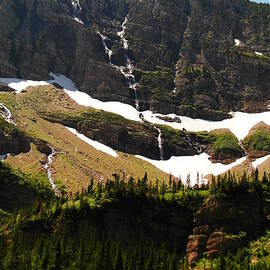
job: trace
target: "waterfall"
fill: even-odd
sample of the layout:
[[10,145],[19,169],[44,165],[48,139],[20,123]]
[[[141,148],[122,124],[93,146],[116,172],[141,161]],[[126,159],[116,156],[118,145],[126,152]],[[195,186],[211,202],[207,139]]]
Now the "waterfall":
[[[131,88],[134,92],[135,98],[135,106],[138,111],[139,109],[139,102],[137,92],[137,88],[136,88],[138,84],[136,82],[135,77],[133,74],[134,70],[134,66],[132,63],[132,62],[127,53],[125,53],[126,63],[126,72],[124,71],[125,74],[124,75],[128,83],[130,90]],[[126,16],[124,21],[122,24],[122,30],[118,32],[117,33],[117,34],[120,38],[123,45],[124,50],[127,51],[129,47],[128,41],[125,37],[125,33],[126,27],[128,20],[128,16]]]
[[125,37],[125,33],[126,27],[128,21],[128,17],[126,16],[124,20],[124,21],[121,26],[122,28],[122,30],[118,32],[117,33],[117,34],[120,38],[122,42],[123,46],[125,50],[128,50],[129,44],[128,46],[128,41]]
[[81,18],[81,14],[82,8],[80,4],[80,1],[78,0],[71,0],[71,3],[73,7],[74,13],[74,20],[82,24],[84,24]]
[[246,159],[247,162],[249,167],[248,168],[248,174],[251,174],[253,170],[253,166],[251,161],[248,155],[248,153],[243,144],[242,140],[241,139],[238,143],[242,150],[244,151]]
[[58,195],[58,193],[57,188],[55,184],[52,176],[52,172],[50,166],[53,161],[54,158],[56,154],[55,150],[50,146],[51,152],[48,157],[47,160],[47,162],[44,167],[47,173],[49,181],[53,190],[54,190],[56,195]]
[[75,9],[79,11],[83,10],[82,9],[80,3],[80,1],[78,0],[71,0],[71,2],[74,8]]
[[105,53],[106,54],[108,55],[109,63],[112,64],[111,60],[112,56],[113,53],[111,49],[109,49],[106,42],[107,38],[108,37],[100,33],[100,31],[97,31],[97,32],[101,38],[103,47],[104,47]]
[[193,144],[191,139],[187,131],[185,131],[187,130],[183,128],[182,131],[186,134],[187,138],[186,142],[191,146],[193,147]]
[[177,62],[175,65],[175,69],[174,82],[174,86],[173,93],[176,93],[176,82],[177,68]]
[[244,152],[246,157],[248,157],[248,153],[244,146],[242,141],[240,139],[239,143],[238,143],[241,148]]
[[[12,114],[11,112],[4,104],[0,103],[0,116],[4,118],[6,122],[13,124],[15,124],[12,118]],[[1,161],[5,160],[8,155],[7,153],[0,153],[0,161]]]
[[0,116],[2,116],[5,120],[6,121],[9,123],[15,124],[14,123],[14,121],[12,119],[12,114],[11,112],[4,104],[0,103]]
[[[99,31],[96,32],[98,33],[101,38],[103,47],[104,47],[105,52],[108,56],[109,60],[109,63],[115,68],[121,72],[121,73],[125,78],[129,88],[133,90],[135,98],[135,108],[139,111],[140,107],[139,106],[139,102],[137,93],[137,89],[138,83],[136,83],[135,77],[133,74],[134,70],[134,66],[131,59],[129,57],[127,53],[128,52],[125,52],[124,56],[126,61],[126,65],[124,66],[118,66],[113,64],[112,61],[112,55],[113,53],[111,49],[110,50],[106,42],[108,38],[103,34]],[[128,17],[126,16],[124,21],[121,26],[121,31],[118,31],[117,34],[119,36],[124,49],[126,51],[128,50],[129,44],[128,46],[128,41],[125,37],[125,35],[126,25],[128,21]]]
[[[176,87],[176,78],[178,74],[178,65],[177,67],[178,62],[182,57],[183,55],[181,51],[182,48],[180,46],[178,54],[178,60],[176,60],[174,72],[174,84],[173,93],[176,93],[177,88]],[[186,20],[187,18],[186,27],[185,25],[186,29],[184,33],[184,36],[189,34],[187,32],[188,30],[191,22],[191,18],[192,17],[188,16],[187,16]],[[184,38],[185,37],[181,38],[184,39]]]
[[158,144],[160,155],[160,160],[164,160],[163,144],[162,141],[162,133],[160,129],[154,126],[154,127],[158,132],[159,134],[157,140],[158,140]]

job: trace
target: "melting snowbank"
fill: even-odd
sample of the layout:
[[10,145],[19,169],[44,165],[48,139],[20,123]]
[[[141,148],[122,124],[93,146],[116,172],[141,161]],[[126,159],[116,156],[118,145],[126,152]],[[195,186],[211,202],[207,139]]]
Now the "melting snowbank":
[[50,74],[54,79],[54,81],[63,87],[68,95],[79,104],[82,105],[91,107],[120,115],[127,119],[137,121],[141,121],[140,116],[142,113],[145,120],[154,124],[167,125],[177,129],[182,129],[184,128],[188,131],[209,131],[226,128],[231,130],[231,132],[235,134],[238,139],[241,140],[247,135],[253,126],[262,121],[270,125],[270,112],[256,113],[247,113],[239,112],[231,113],[232,118],[219,121],[211,121],[200,119],[194,119],[189,117],[172,114],[166,115],[171,118],[180,118],[182,123],[172,122],[167,122],[159,118],[165,115],[155,114],[151,111],[138,112],[135,108],[127,104],[119,102],[104,102],[92,98],[87,94],[78,90],[73,82],[65,76],[51,73]]
[[45,81],[40,81],[26,80],[15,78],[0,78],[0,82],[1,82],[7,85],[11,88],[15,90],[17,94],[21,92],[28,87],[33,86],[49,85],[49,83]]
[[237,165],[241,164],[245,159],[245,157],[239,159],[233,163],[226,165],[219,163],[212,163],[209,159],[209,155],[202,153],[203,154],[192,156],[180,156],[178,157],[174,156],[167,160],[159,160],[161,161],[154,160],[141,156],[136,156],[146,161],[147,161],[159,169],[169,174],[170,173],[176,177],[180,177],[185,184],[188,176],[190,174],[191,185],[195,185],[197,180],[198,172],[201,180],[208,174],[218,175],[223,173]]
[[[248,133],[253,126],[262,121],[270,126],[270,112],[256,113],[253,114],[240,112],[231,113],[232,118],[221,121],[211,121],[200,119],[193,119],[189,117],[170,114],[165,116],[172,118],[177,117],[181,119],[181,123],[173,122],[167,122],[159,118],[162,114],[155,114],[150,111],[140,112],[130,105],[119,102],[103,102],[93,98],[86,93],[79,91],[73,81],[63,75],[49,73],[55,79],[48,81],[38,81],[24,80],[11,78],[7,79],[3,78],[0,81],[7,84],[19,93],[29,86],[47,85],[53,83],[57,83],[63,87],[65,92],[76,102],[80,105],[88,106],[97,109],[102,110],[120,115],[127,119],[141,122],[140,114],[142,114],[145,120],[154,124],[167,125],[177,129],[185,129],[188,131],[210,131],[216,129],[226,128],[236,135],[239,140],[242,140]],[[166,173],[171,173],[178,177],[180,174],[185,181],[187,176],[190,173],[193,185],[198,172],[203,175],[212,174],[216,175],[224,172],[241,163],[246,159],[244,157],[229,165],[225,165],[218,163],[214,164],[210,162],[208,154],[203,154],[196,156],[171,157],[171,159],[166,161],[162,160],[158,161],[139,156],[141,158],[151,163]],[[91,140],[83,135],[76,132],[76,130],[68,129],[74,134],[97,149],[106,153],[114,157],[118,156],[114,150],[98,142]],[[251,163],[255,168],[266,160],[270,156],[266,156]]]
[[181,129],[185,128],[188,131],[195,131],[193,132],[202,131],[211,131],[215,129],[221,129],[226,128],[230,130],[235,134],[238,140],[242,140],[249,132],[252,127],[258,123],[263,121],[270,126],[270,112],[256,113],[250,114],[252,113],[235,112],[230,114],[234,117],[220,121],[211,121],[200,119],[194,119],[189,117],[183,116],[178,116],[174,114],[166,115],[169,117],[173,118],[177,117],[181,119],[181,123],[170,123],[160,119],[156,116],[163,116],[160,114],[154,114],[150,111],[145,111],[147,112],[143,112],[144,118],[148,121],[155,124],[166,125],[170,126],[176,129]]
[[252,166],[255,168],[256,168],[263,163],[268,159],[270,158],[270,155],[269,155],[259,158],[256,160],[252,162]]
[[219,121],[211,121],[200,119],[195,119],[185,116],[180,116],[173,114],[166,115],[168,117],[173,118],[177,117],[181,119],[181,123],[173,122],[167,122],[159,118],[160,117],[165,116],[161,114],[156,114],[150,111],[139,112],[133,106],[123,103],[115,101],[105,102],[93,98],[86,93],[79,91],[73,81],[63,75],[49,73],[55,79],[48,81],[34,81],[10,78],[8,79],[4,78],[0,78],[0,81],[7,84],[19,93],[29,86],[47,85],[51,83],[57,83],[63,87],[65,92],[76,102],[80,105],[86,106],[105,111],[117,114],[127,119],[141,122],[140,114],[142,114],[145,120],[153,124],[168,125],[175,129],[185,129],[188,131],[211,131],[215,129],[221,129],[226,128],[236,135],[239,140],[243,140],[253,126],[262,121],[269,125],[270,125],[270,111],[259,113],[249,113],[237,112],[231,113],[232,118]]
[[63,87],[65,92],[75,101],[80,105],[87,106],[100,110],[102,110],[120,115],[127,119],[137,121],[141,121],[140,116],[139,118],[139,113],[135,108],[130,105],[124,103],[112,101],[113,102],[103,102],[97,99],[95,99],[90,96],[86,93],[82,92],[78,90],[73,82],[69,79],[63,75],[61,75],[50,73],[50,77],[51,75],[54,79],[55,80],[49,82],[55,82]]
[[65,128],[69,130],[69,131],[75,135],[80,139],[90,145],[96,149],[114,157],[118,157],[118,154],[111,148],[97,141],[92,140],[87,137],[84,135],[78,132],[75,129],[67,127]]

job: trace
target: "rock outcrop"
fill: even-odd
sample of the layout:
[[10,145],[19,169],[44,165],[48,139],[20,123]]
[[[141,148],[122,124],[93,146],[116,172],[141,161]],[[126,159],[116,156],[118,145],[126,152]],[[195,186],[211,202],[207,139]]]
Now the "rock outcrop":
[[[74,128],[79,132],[91,139],[98,141],[117,150],[127,153],[144,156],[153,159],[160,160],[160,154],[158,136],[159,134],[157,129],[152,125],[127,120],[119,116],[110,113],[102,112],[89,112],[77,117],[69,117],[65,118],[66,116],[54,114],[48,115],[42,115],[43,118],[49,121],[59,123]],[[162,142],[164,154],[164,158],[167,159],[174,155],[192,155],[198,153],[198,150],[190,140],[187,132],[181,132],[168,133],[168,132],[162,135]],[[178,138],[175,138],[175,133]]]
[[270,154],[270,126],[264,123],[265,122],[260,122],[252,128],[247,136],[245,137],[243,142],[246,149],[248,153],[250,159],[256,159],[267,155]]
[[187,247],[187,254],[190,265],[194,265],[206,252],[206,256],[211,259],[217,257],[221,250],[225,253],[229,251],[234,252],[245,244],[247,239],[251,239],[259,235],[264,230],[266,223],[266,219],[263,207],[262,198],[255,192],[244,195],[242,194],[238,194],[239,198],[217,197],[213,197],[206,201],[202,208],[199,209],[195,216],[193,231],[193,234],[189,236]]
[[214,139],[211,145],[211,148],[207,151],[209,152],[211,161],[215,163],[218,162],[225,164],[229,164],[244,156],[245,152],[241,147],[237,138],[229,129],[217,129],[219,130],[214,130],[209,133],[209,135],[214,137]]

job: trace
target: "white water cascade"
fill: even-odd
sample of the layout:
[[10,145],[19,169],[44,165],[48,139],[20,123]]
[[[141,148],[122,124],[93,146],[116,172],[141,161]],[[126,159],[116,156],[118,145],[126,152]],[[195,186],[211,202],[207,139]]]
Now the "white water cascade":
[[58,191],[53,179],[52,174],[52,172],[50,166],[53,161],[54,158],[56,154],[55,150],[50,146],[51,152],[48,157],[47,162],[44,167],[47,173],[49,181],[56,195],[58,194]]
[[248,155],[248,153],[243,144],[243,141],[241,140],[239,140],[239,143],[238,143],[241,148],[244,152],[245,153],[246,161],[248,164],[248,174],[251,174],[253,170],[253,165]]
[[11,112],[4,104],[0,103],[0,116],[2,116],[5,120],[6,121],[9,123],[13,123],[14,125],[14,121],[12,120],[12,116]]
[[114,66],[115,65],[113,65],[111,60],[112,56],[113,53],[111,49],[110,50],[106,42],[106,41],[108,38],[108,37],[100,33],[100,31],[97,31],[97,35],[98,33],[101,38],[103,47],[104,47],[105,53],[106,54],[108,55],[109,63]]
[[[137,92],[137,87],[138,83],[136,83],[135,76],[133,75],[134,67],[134,66],[131,60],[127,54],[125,52],[124,56],[126,60],[126,65],[124,66],[118,66],[113,64],[112,61],[112,56],[113,52],[112,51],[108,46],[106,40],[107,42],[108,37],[103,34],[99,31],[97,31],[97,33],[101,38],[103,47],[104,47],[105,52],[108,56],[109,62],[112,66],[121,72],[121,73],[125,78],[128,84],[128,87],[134,91],[135,99],[135,106],[136,110],[139,110],[139,102]],[[119,36],[124,49],[126,52],[128,49],[128,41],[125,37],[125,35],[126,25],[128,21],[128,17],[126,16],[124,21],[121,26],[122,30],[116,33]]]
[[72,5],[73,7],[74,13],[74,17],[73,19],[79,23],[84,24],[81,18],[81,14],[82,8],[80,4],[80,1],[78,0],[71,0]]
[[154,127],[158,132],[159,133],[158,138],[158,144],[160,155],[160,160],[164,160],[164,155],[163,146],[162,137],[162,133],[160,129],[155,126]]
[[[11,112],[4,104],[0,103],[0,116],[4,118],[6,122],[13,124],[15,124],[12,118],[12,114]],[[6,159],[8,155],[7,153],[0,153],[0,161],[2,161]]]
[[[133,74],[134,70],[134,66],[131,60],[127,54],[128,53],[125,53],[126,63],[126,68],[122,70],[121,71],[121,72],[125,77],[128,83],[129,87],[129,88],[133,90],[135,95],[135,106],[138,111],[139,109],[139,102],[137,92],[137,87],[138,83],[136,83],[135,77]],[[126,27],[128,20],[128,16],[126,16],[124,21],[122,24],[122,30],[116,33],[120,37],[124,50],[127,51],[129,47],[128,41],[125,37],[125,33]]]

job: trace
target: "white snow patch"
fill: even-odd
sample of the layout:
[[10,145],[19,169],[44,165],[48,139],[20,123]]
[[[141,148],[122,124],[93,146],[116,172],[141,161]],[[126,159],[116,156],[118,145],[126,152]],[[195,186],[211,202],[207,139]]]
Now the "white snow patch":
[[102,110],[120,115],[127,119],[135,121],[141,121],[140,116],[139,118],[139,113],[135,108],[130,105],[124,103],[111,101],[113,102],[103,102],[97,99],[95,99],[90,96],[86,93],[82,92],[78,90],[73,82],[69,79],[63,75],[59,75],[51,73],[50,74],[54,79],[55,80],[49,82],[55,82],[62,86],[63,87],[65,92],[75,101],[80,105],[87,106],[100,110]]
[[39,81],[27,80],[15,78],[0,78],[0,82],[5,84],[16,91],[16,93],[20,93],[21,92],[28,87],[33,86],[40,86],[49,85],[49,83],[45,81]]
[[252,162],[252,166],[255,168],[256,168],[263,163],[268,159],[270,158],[270,155],[269,155],[259,158]]
[[[29,86],[47,85],[51,83],[57,83],[63,87],[65,92],[76,102],[80,105],[87,106],[97,109],[117,114],[129,120],[137,121],[141,122],[140,114],[142,114],[145,120],[153,124],[168,125],[175,129],[184,129],[195,132],[200,131],[211,131],[215,129],[221,129],[226,128],[236,135],[239,141],[240,140],[247,136],[251,128],[258,123],[262,121],[269,125],[270,125],[270,111],[259,113],[252,113],[235,112],[231,113],[232,118],[219,121],[211,121],[200,119],[194,119],[189,117],[172,114],[167,115],[157,114],[150,111],[139,112],[133,106],[123,103],[115,101],[105,102],[93,98],[86,93],[79,91],[73,81],[63,75],[49,73],[55,80],[45,81],[34,81],[11,78],[0,78],[0,82],[7,84],[19,93]],[[179,117],[182,123],[172,122],[167,122],[157,117],[161,117],[166,116],[172,118]]]
[[179,116],[172,114],[166,115],[172,118],[177,117],[181,119],[182,123],[175,123],[177,122],[170,123],[160,119],[156,116],[164,116],[160,114],[154,114],[150,111],[143,112],[144,119],[154,124],[167,125],[172,127],[176,129],[181,129],[185,128],[187,131],[191,131],[195,132],[200,131],[211,131],[215,129],[224,129],[222,128],[230,129],[232,133],[234,133],[239,140],[243,140],[245,136],[247,136],[251,128],[258,123],[262,121],[269,125],[270,125],[270,112],[256,113],[250,114],[252,113],[235,112],[230,114],[234,117],[220,121],[211,121],[200,119],[194,119],[189,117],[183,116]]
[[234,41],[236,46],[240,46],[241,42],[239,39],[234,39]]
[[118,154],[111,148],[97,141],[92,140],[87,137],[84,135],[78,132],[75,129],[67,127],[65,128],[69,130],[69,131],[75,135],[80,139],[96,149],[114,157],[118,157]]
[[241,164],[247,157],[243,157],[234,162],[230,164],[226,165],[219,163],[212,163],[209,159],[209,155],[203,153],[199,155],[189,156],[174,156],[167,160],[159,160],[161,161],[154,160],[141,156],[136,156],[150,163],[162,171],[166,173],[174,175],[176,177],[181,177],[181,180],[186,183],[187,177],[190,173],[191,186],[195,185],[197,181],[197,177],[198,173],[204,177],[209,174],[218,175],[223,173],[229,170],[235,166]]

